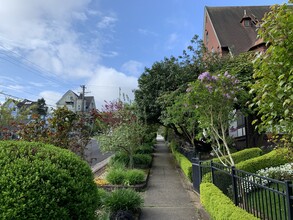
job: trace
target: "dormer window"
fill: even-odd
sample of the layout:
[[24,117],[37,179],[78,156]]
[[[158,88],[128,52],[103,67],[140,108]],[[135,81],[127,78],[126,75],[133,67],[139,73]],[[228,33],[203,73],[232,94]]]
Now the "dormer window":
[[251,17],[246,14],[246,10],[244,10],[244,14],[240,22],[241,23],[243,27],[251,27],[252,21]]
[[244,26],[246,27],[250,27],[251,25],[250,19],[246,19],[248,20],[244,20]]

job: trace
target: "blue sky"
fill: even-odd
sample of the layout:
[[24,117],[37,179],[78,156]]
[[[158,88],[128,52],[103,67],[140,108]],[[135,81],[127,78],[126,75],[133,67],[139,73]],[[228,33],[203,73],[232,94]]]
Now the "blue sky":
[[281,0],[238,1],[227,0],[223,1],[207,0],[200,1],[192,0],[151,0],[147,1],[137,0],[74,0],[70,1],[50,0],[28,0],[24,1],[16,0],[1,0],[0,13],[0,102],[4,101],[9,95],[17,98],[35,100],[43,97],[52,108],[69,88],[77,93],[81,92],[80,85],[86,85],[87,95],[94,96],[98,109],[102,106],[105,100],[110,101],[119,98],[119,91],[126,94],[133,100],[132,90],[137,88],[137,80],[145,67],[151,67],[154,62],[162,60],[166,57],[181,55],[183,50],[188,46],[190,41],[195,34],[202,38],[204,6],[268,5],[285,3]]

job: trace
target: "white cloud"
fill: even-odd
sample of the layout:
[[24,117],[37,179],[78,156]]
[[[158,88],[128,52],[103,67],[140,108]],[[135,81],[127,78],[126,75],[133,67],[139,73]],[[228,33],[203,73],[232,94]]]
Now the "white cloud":
[[73,18],[78,19],[76,20],[86,21],[88,18],[86,14],[84,13],[80,13],[77,12],[73,13]]
[[140,28],[139,30],[138,28],[138,32],[143,35],[150,36],[158,36],[158,34],[152,31],[146,29]]
[[127,62],[122,65],[122,71],[128,73],[126,74],[130,74],[130,75],[138,77],[139,76],[143,73],[144,67],[144,65],[140,62],[133,60],[131,60]]
[[25,89],[25,87],[21,85],[17,84],[8,84],[10,85],[5,85],[4,88],[9,90],[21,92]]
[[104,105],[104,101],[110,101],[117,100],[120,94],[122,99],[123,93],[129,97],[133,102],[134,98],[133,90],[136,89],[138,85],[137,78],[132,76],[128,76],[123,73],[116,70],[112,68],[108,68],[103,66],[101,66],[96,69],[95,73],[89,80],[87,84],[87,91],[91,93],[86,95],[94,96],[98,108],[100,109]]
[[113,28],[117,20],[118,19],[114,16],[104,16],[102,19],[97,25],[98,28],[103,29]]
[[64,94],[58,93],[60,92],[50,91],[44,91],[40,93],[39,96],[45,99],[46,103],[49,107],[50,109],[51,107],[55,108],[56,106],[57,101],[59,101]]
[[105,57],[109,57],[107,58],[111,57],[115,57],[119,55],[119,53],[115,51],[109,51],[106,53],[102,53],[101,56]]
[[[116,99],[124,93],[129,96],[132,101],[134,98],[133,89],[137,88],[137,76],[142,68],[142,64],[136,61],[130,61],[124,64],[122,68],[124,73],[120,72],[115,69],[103,66],[99,63],[102,56],[113,57],[118,55],[117,51],[102,52],[103,45],[108,44],[111,39],[114,28],[118,20],[115,14],[111,13],[107,15],[96,10],[92,10],[88,7],[91,0],[76,0],[72,1],[48,0],[28,0],[24,1],[14,0],[2,0],[0,6],[0,50],[13,51],[9,54],[20,54],[16,58],[28,65],[31,65],[30,61],[37,65],[37,68],[46,70],[40,73],[50,79],[42,82],[47,89],[41,92],[41,85],[35,80],[30,83],[22,82],[25,87],[16,86],[19,83],[10,82],[9,89],[21,90],[28,93],[33,85],[34,90],[31,94],[35,97],[43,97],[48,105],[55,106],[56,102],[64,95],[59,87],[52,88],[53,85],[48,84],[51,78],[58,84],[67,81],[67,85],[62,88],[74,89],[72,87],[83,83],[87,85],[87,91],[92,93],[87,94],[95,97],[98,109],[104,104],[104,100],[111,101]],[[79,79],[76,84],[71,84],[74,79]],[[22,76],[23,81],[31,80]],[[48,77],[47,73],[51,73],[53,77]],[[130,73],[134,76],[127,76],[125,73]],[[80,33],[85,30],[89,30],[88,32]],[[77,92],[81,89],[77,87]],[[58,88],[60,92],[56,92]]]
[[[64,77],[88,77],[89,73],[93,71],[95,63],[99,61],[99,51],[91,52],[87,52],[84,47],[83,39],[81,39],[82,35],[75,31],[72,25],[75,20],[82,22],[87,21],[86,8],[91,0],[84,0],[66,1],[52,0],[48,1],[42,0],[28,0],[24,1],[12,0],[3,0],[0,5],[0,23],[1,43],[7,51],[7,49],[20,53],[22,58],[26,58],[47,70]],[[84,68],[84,72],[79,70]]]
[[45,84],[37,82],[29,82],[29,84],[35,87],[42,87],[47,86]]

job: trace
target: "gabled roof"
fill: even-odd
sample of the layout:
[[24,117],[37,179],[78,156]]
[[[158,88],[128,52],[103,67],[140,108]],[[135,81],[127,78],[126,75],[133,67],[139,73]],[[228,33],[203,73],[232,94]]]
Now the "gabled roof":
[[86,104],[86,108],[88,108],[93,101],[94,103],[94,96],[85,96]]
[[11,105],[9,104],[14,103],[15,107],[17,105],[18,101],[10,98],[8,99],[3,103],[2,104],[3,107],[8,107],[8,105]]
[[56,102],[57,106],[61,100],[65,97],[69,95],[70,94],[74,95],[77,99],[78,97],[78,95],[74,92],[72,90],[68,90],[61,98],[61,99],[60,99]]
[[257,34],[256,29],[258,28],[254,25],[251,27],[243,27],[241,23],[243,18],[249,17],[255,20],[261,21],[265,14],[270,10],[270,6],[236,6],[234,7],[206,7],[206,12],[211,20],[211,22],[216,33],[221,47],[229,47],[229,48],[233,54],[238,54],[241,52],[247,51],[253,46],[257,40]]

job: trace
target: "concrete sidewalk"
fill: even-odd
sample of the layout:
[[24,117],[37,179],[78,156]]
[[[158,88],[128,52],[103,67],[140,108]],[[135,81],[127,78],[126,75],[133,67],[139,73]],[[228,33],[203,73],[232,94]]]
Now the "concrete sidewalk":
[[176,164],[168,148],[163,139],[160,136],[157,140],[156,148],[148,186],[144,194],[144,206],[142,210],[141,220],[194,220],[202,219],[206,220],[209,219],[200,205],[199,198],[194,192],[190,184],[186,180],[181,171],[176,166]]

